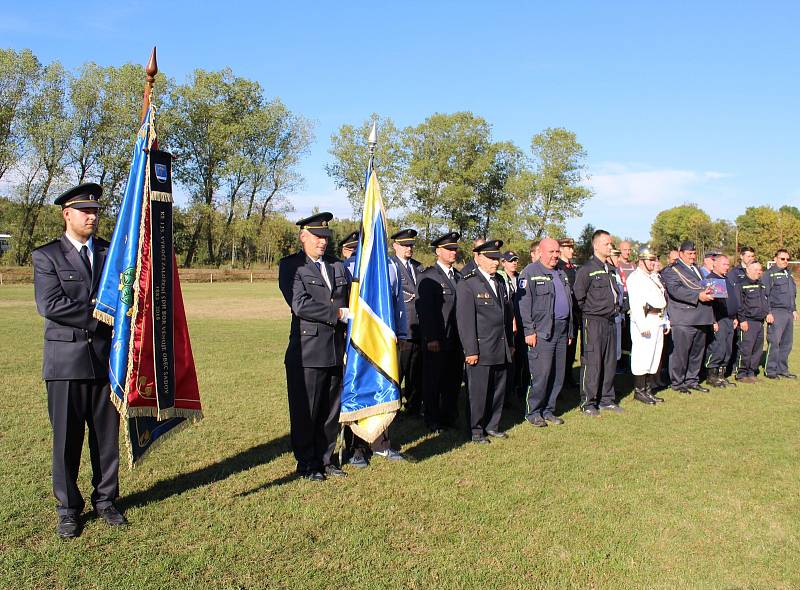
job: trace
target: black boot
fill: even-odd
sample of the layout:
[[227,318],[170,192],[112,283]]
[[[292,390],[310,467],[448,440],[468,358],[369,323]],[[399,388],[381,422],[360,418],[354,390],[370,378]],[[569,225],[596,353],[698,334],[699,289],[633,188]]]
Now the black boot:
[[709,368],[707,377],[706,382],[713,387],[718,388],[725,387],[725,382],[720,380],[718,368]]
[[646,390],[649,395],[654,401],[658,403],[663,403],[665,399],[654,394],[656,385],[657,386],[658,374],[649,374],[645,376]]
[[656,402],[648,393],[646,387],[646,375],[634,375],[634,399],[643,403],[650,405],[654,405]]
[[721,380],[726,387],[736,387],[737,385],[735,382],[728,380],[725,375],[726,369],[724,366],[718,369],[719,373],[718,374]]

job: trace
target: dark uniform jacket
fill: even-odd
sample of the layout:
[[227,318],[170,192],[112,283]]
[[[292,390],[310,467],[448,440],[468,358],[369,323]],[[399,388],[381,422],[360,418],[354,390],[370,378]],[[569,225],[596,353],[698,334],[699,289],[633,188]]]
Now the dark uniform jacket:
[[454,281],[450,280],[437,262],[419,274],[417,287],[418,297],[417,307],[420,332],[424,342],[439,341],[443,349],[458,349],[460,345],[456,316],[456,286],[461,278],[460,272],[454,269]]
[[572,334],[572,291],[565,272],[557,268],[552,270],[546,268],[538,261],[529,265],[521,272],[517,294],[520,315],[525,336],[536,334],[540,338],[550,340],[553,333],[555,301],[555,287],[553,280],[560,280],[565,288],[569,309],[569,329],[568,334]]
[[723,277],[717,274],[712,271],[707,274],[706,278],[711,279],[722,279],[726,281],[727,292],[728,296],[725,298],[716,298],[711,302],[715,320],[716,321],[727,318],[733,319],[737,316],[739,305],[738,289],[727,277]]
[[758,280],[755,281],[745,276],[745,279],[737,285],[740,299],[740,306],[738,314],[739,321],[755,321],[760,322],[764,320],[768,312],[768,304],[764,285]]
[[497,295],[493,292],[492,288],[482,273],[477,270],[461,279],[457,287],[457,316],[460,336],[465,356],[479,355],[478,365],[497,365],[510,363],[512,359],[510,347],[513,343],[513,306],[507,295],[505,283],[496,274],[494,282]]
[[613,319],[620,309],[619,293],[613,265],[605,263],[593,255],[589,260],[577,270],[574,288],[574,293],[579,307],[584,315]]
[[66,235],[34,250],[33,255],[35,297],[38,313],[44,317],[44,331],[43,380],[74,380],[107,379],[108,363],[110,348],[111,328],[92,317],[94,309],[96,293],[109,243],[101,238],[93,237],[93,277],[87,270],[78,252]]
[[292,312],[289,345],[286,352],[285,364],[306,367],[326,367],[339,366],[344,362],[346,323],[338,321],[338,309],[348,307],[350,282],[343,264],[335,258],[326,255],[322,257],[333,291],[328,288],[319,269],[304,252],[299,252],[281,259],[279,267],[279,287]]
[[462,277],[472,273],[477,270],[477,264],[476,266],[474,255],[462,268],[460,272]]
[[417,286],[420,280],[420,274],[423,270],[423,265],[418,261],[412,258],[408,262],[412,267],[416,280],[410,276],[404,262],[403,262],[396,256],[391,256],[391,258],[396,264],[399,272],[408,328],[409,340],[418,341],[420,337],[419,319],[417,310],[418,292]]
[[663,284],[668,294],[668,315],[672,325],[689,326],[710,325],[714,323],[714,312],[710,302],[701,302],[698,295],[705,290],[698,266],[692,264],[691,268],[680,259],[663,270],[661,274]]
[[770,312],[774,309],[783,309],[789,311],[796,311],[796,303],[797,287],[791,274],[788,269],[779,269],[776,265],[764,272],[761,280],[765,288],[766,294],[768,301],[768,308]]

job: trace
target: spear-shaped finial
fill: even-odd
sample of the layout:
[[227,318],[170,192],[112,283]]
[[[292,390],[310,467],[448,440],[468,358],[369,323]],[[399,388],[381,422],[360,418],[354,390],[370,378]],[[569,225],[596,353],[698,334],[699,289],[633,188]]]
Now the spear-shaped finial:
[[157,73],[158,73],[157,56],[157,51],[155,45],[145,69],[146,77],[145,83],[143,105],[140,118],[143,122],[151,101],[151,95]]
[[377,143],[377,122],[373,122],[373,125],[368,139],[370,156],[373,156]]

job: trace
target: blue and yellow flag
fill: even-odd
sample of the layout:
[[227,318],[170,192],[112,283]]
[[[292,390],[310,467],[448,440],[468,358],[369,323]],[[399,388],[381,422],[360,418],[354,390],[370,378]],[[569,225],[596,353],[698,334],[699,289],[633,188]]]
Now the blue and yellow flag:
[[395,300],[391,290],[384,209],[376,172],[372,168],[367,183],[361,229],[349,304],[352,318],[348,330],[347,357],[342,389],[340,423],[349,424],[355,434],[369,442],[374,441],[389,425],[400,407],[399,372],[395,318]]

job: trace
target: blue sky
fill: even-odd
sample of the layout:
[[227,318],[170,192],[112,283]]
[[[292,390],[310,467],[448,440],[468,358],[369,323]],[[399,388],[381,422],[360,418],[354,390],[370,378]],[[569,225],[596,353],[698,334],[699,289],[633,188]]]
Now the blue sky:
[[58,59],[71,68],[90,60],[106,65],[146,61],[151,45],[158,45],[160,70],[182,82],[193,68],[218,69],[229,65],[236,74],[260,81],[269,96],[278,96],[292,109],[315,121],[316,142],[301,168],[307,186],[292,198],[297,218],[316,206],[349,216],[351,208],[324,172],[330,135],[343,123],[359,123],[375,111],[403,126],[418,123],[432,113],[470,110],[492,122],[496,140],[511,140],[527,150],[532,135],[546,127],[563,126],[575,132],[587,151],[595,197],[585,208],[583,217],[567,224],[573,235],[588,221],[618,234],[646,240],[655,213],[684,202],[697,202],[714,217],[733,219],[751,205],[800,204],[799,120],[800,77],[799,4],[787,2],[547,2],[274,3],[270,2],[189,3],[29,2],[5,5],[0,25],[3,47],[30,48],[44,61]]

